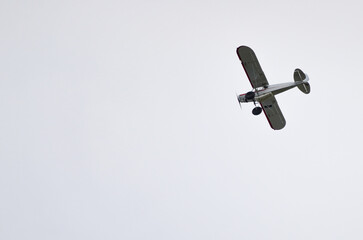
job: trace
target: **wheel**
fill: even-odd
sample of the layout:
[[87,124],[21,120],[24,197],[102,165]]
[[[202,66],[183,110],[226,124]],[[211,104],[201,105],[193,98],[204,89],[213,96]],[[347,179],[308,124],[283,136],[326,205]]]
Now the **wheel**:
[[260,107],[255,107],[252,111],[253,115],[258,115],[262,112],[262,108]]

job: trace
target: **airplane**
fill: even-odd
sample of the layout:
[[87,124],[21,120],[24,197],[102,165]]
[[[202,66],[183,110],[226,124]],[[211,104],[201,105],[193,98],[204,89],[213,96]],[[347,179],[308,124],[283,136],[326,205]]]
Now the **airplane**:
[[[241,46],[237,48],[237,54],[239,58],[253,89],[250,91],[244,94],[237,95],[237,99],[241,108],[241,103],[253,102],[255,106],[252,112],[254,115],[258,115],[263,111],[272,129],[277,130],[283,129],[286,125],[286,121],[278,105],[275,95],[296,87],[301,91],[306,94],[310,93],[309,76],[299,69],[295,69],[293,76],[294,82],[270,85],[267,80],[264,73],[254,52],[252,49],[246,46]],[[257,102],[260,106],[256,106]]]

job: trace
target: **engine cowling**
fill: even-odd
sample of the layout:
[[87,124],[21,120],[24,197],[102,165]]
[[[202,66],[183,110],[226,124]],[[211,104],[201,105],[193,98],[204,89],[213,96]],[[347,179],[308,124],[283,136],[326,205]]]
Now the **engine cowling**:
[[248,91],[245,95],[245,99],[248,100],[253,100],[255,97],[255,93],[251,91],[249,93]]

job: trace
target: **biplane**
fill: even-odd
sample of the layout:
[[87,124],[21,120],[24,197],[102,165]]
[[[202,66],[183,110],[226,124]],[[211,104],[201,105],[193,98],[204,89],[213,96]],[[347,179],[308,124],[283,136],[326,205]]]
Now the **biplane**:
[[306,94],[310,93],[309,76],[299,69],[295,69],[293,76],[294,82],[270,85],[267,80],[264,73],[254,52],[252,49],[246,46],[241,46],[237,48],[237,54],[251,84],[253,89],[247,93],[238,95],[237,98],[241,108],[241,103],[253,102],[255,106],[252,111],[253,115],[258,115],[263,111],[272,129],[279,130],[285,127],[286,121],[278,105],[275,95],[296,87],[304,93]]

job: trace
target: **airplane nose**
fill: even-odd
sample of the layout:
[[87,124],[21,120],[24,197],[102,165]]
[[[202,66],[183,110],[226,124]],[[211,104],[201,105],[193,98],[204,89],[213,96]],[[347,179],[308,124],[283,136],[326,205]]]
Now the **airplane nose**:
[[240,102],[244,102],[245,100],[244,94],[243,96],[242,94],[238,96],[238,101]]

